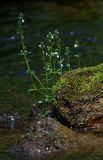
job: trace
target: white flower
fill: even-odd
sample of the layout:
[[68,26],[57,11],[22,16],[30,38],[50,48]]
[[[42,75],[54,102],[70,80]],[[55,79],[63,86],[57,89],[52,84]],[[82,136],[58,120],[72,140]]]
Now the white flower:
[[63,64],[61,64],[61,67],[63,67]]
[[47,56],[48,54],[46,51],[45,55]]
[[38,102],[39,104],[43,103],[40,99]]
[[51,54],[52,56],[57,55],[58,55],[58,52],[52,52]]
[[55,55],[58,55],[58,52],[54,52]]
[[74,46],[74,48],[78,48],[79,46],[79,42],[77,41],[75,41]]
[[59,34],[59,31],[57,30],[54,31],[56,32],[54,33]]
[[39,48],[42,48],[42,46],[43,45],[39,44]]
[[47,68],[47,71],[51,70],[49,69],[51,68]]
[[59,55],[57,55],[57,58],[59,58]]
[[78,48],[79,46],[80,45],[75,43],[74,46],[74,48]]
[[24,19],[22,19],[22,23],[24,23]]
[[45,46],[42,41],[39,45],[39,49],[40,47],[41,49],[46,47]]

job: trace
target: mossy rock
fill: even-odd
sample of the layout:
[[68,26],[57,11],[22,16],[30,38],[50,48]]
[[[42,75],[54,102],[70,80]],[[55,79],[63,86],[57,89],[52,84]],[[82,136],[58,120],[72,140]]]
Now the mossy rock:
[[56,107],[58,112],[63,119],[67,122],[69,126],[72,126],[76,128],[88,128],[88,127],[92,129],[95,128],[100,125],[100,126],[102,126],[102,123],[100,124],[99,121],[102,122],[103,117],[103,64],[100,64],[100,65],[93,67],[84,68],[66,72],[61,81],[59,81],[56,87]]

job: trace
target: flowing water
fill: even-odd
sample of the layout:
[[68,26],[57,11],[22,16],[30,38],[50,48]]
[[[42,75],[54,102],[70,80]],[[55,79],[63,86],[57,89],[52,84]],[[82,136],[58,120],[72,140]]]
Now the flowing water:
[[[33,3],[32,1],[27,1],[23,2],[18,2],[1,3],[0,16],[0,75],[0,82],[1,80],[0,86],[2,86],[0,90],[1,99],[0,106],[5,104],[7,106],[9,102],[14,103],[12,99],[6,97],[7,101],[3,99],[3,95],[5,95],[6,89],[6,85],[7,87],[10,81],[12,87],[12,77],[17,78],[17,84],[18,82],[18,78],[21,77],[24,79],[27,77],[24,67],[21,63],[21,59],[18,55],[20,51],[20,45],[18,35],[16,34],[17,26],[17,19],[19,12],[23,12],[25,19],[25,26],[24,24],[25,32],[25,41],[27,45],[28,49],[31,53],[31,59],[34,63],[33,64],[35,69],[38,73],[42,72],[40,67],[41,65],[41,59],[39,51],[38,46],[41,41],[45,41],[46,36],[49,31],[52,32],[56,29],[60,32],[60,36],[64,45],[73,48],[73,43],[74,45],[75,40],[78,40],[80,44],[81,65],[82,67],[87,66],[93,66],[100,63],[103,63],[103,2],[93,3],[86,4],[82,3],[69,5],[62,5],[54,3],[46,3],[42,2],[38,3],[38,2]],[[74,155],[70,155],[66,154],[65,156],[58,155],[53,159],[57,160],[61,158],[63,160],[72,160],[77,159],[92,160],[103,159],[103,156],[100,154],[84,155],[78,154]],[[0,160],[12,160],[9,156],[3,155]],[[76,62],[77,61],[73,60],[73,68],[76,68]],[[6,82],[3,88],[2,83],[2,81]],[[10,79],[8,82],[8,77]],[[73,54],[75,54],[73,50]],[[18,106],[18,104],[14,104]],[[9,92],[9,86],[8,89]],[[22,101],[18,102],[19,103]]]

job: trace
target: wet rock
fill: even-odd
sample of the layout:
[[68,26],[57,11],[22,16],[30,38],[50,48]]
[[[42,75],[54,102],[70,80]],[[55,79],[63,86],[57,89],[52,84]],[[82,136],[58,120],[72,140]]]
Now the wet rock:
[[[45,104],[41,101],[37,102],[39,103],[33,104],[33,105],[30,113],[28,119],[31,121],[36,121],[42,118],[51,114],[51,107],[50,109],[51,104],[50,106],[47,104]],[[46,107],[47,105],[47,109]]]
[[47,153],[54,152],[67,149],[68,147],[68,143],[69,141],[67,133],[68,132],[68,128],[66,128],[60,124],[60,123],[55,120],[51,118],[44,118],[42,119],[32,123],[31,129],[30,132],[23,135],[23,138],[22,138],[17,146],[18,149],[22,148],[25,153],[30,155],[38,153]]
[[44,154],[45,153],[49,153],[61,151],[68,149],[68,148],[71,149],[75,146],[78,140],[76,141],[74,137],[75,133],[66,127],[65,127],[54,119],[50,118],[44,118],[36,122],[33,122],[31,128],[31,129],[29,133],[24,134],[20,141],[19,141],[17,145],[14,146],[14,153],[19,153],[20,155],[25,153],[26,155],[30,155],[34,156],[38,153]]
[[20,123],[22,119],[21,115],[17,112],[13,111],[7,111],[3,113],[0,113],[0,128],[10,128],[8,129],[18,128],[20,125]]
[[[12,149],[12,154],[16,155],[14,156],[22,157],[26,156],[27,157],[35,157],[36,160],[38,159],[41,160],[43,159],[42,155],[51,155],[55,153],[66,151],[69,153],[73,152],[77,152],[79,150],[87,152],[89,152],[98,148],[103,149],[103,140],[101,137],[97,137],[93,135],[89,134],[84,134],[76,132],[70,129],[69,129],[58,122],[54,119],[50,118],[44,118],[40,120],[39,119],[36,123],[34,122],[32,123],[30,132],[27,133],[22,136],[17,143]],[[101,148],[99,147],[100,145],[101,147]]]

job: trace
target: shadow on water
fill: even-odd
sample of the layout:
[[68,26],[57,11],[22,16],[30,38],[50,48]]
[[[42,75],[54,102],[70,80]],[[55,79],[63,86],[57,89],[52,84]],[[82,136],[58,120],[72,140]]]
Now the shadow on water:
[[[0,16],[0,76],[0,85],[1,89],[0,94],[1,101],[0,102],[0,107],[2,108],[7,107],[11,105],[18,108],[20,108],[22,113],[24,109],[21,105],[28,106],[32,105],[33,96],[30,101],[31,94],[28,98],[28,103],[25,99],[24,95],[29,96],[22,91],[25,90],[25,85],[29,86],[30,82],[26,82],[19,80],[20,77],[26,79],[27,75],[24,69],[24,66],[20,63],[22,58],[18,56],[20,50],[20,46],[18,37],[16,33],[17,25],[17,19],[18,13],[22,11],[24,15],[25,19],[25,41],[27,45],[28,49],[31,53],[30,57],[33,62],[34,67],[36,67],[36,71],[39,73],[41,72],[40,65],[41,59],[39,51],[38,46],[41,41],[44,41],[46,36],[49,31],[53,31],[57,28],[60,32],[60,35],[63,42],[66,46],[70,45],[71,49],[75,40],[79,40],[80,44],[81,66],[92,66],[103,62],[103,6],[103,2],[98,1],[97,3],[92,3],[84,5],[83,3],[77,3],[70,5],[60,5],[56,3],[48,2],[49,3],[28,1],[23,2],[19,2],[1,3]],[[88,160],[103,160],[103,155],[99,154],[83,154],[76,152],[78,153],[64,154],[58,154],[53,157],[40,157],[37,159],[60,160],[83,160],[81,159]],[[10,157],[5,155],[6,156],[2,156],[0,160],[8,160],[15,159]],[[30,158],[20,158],[16,160],[30,160]],[[73,65],[75,69],[76,64],[73,59]],[[28,113],[29,108],[26,108]],[[75,54],[74,52],[71,54]]]

